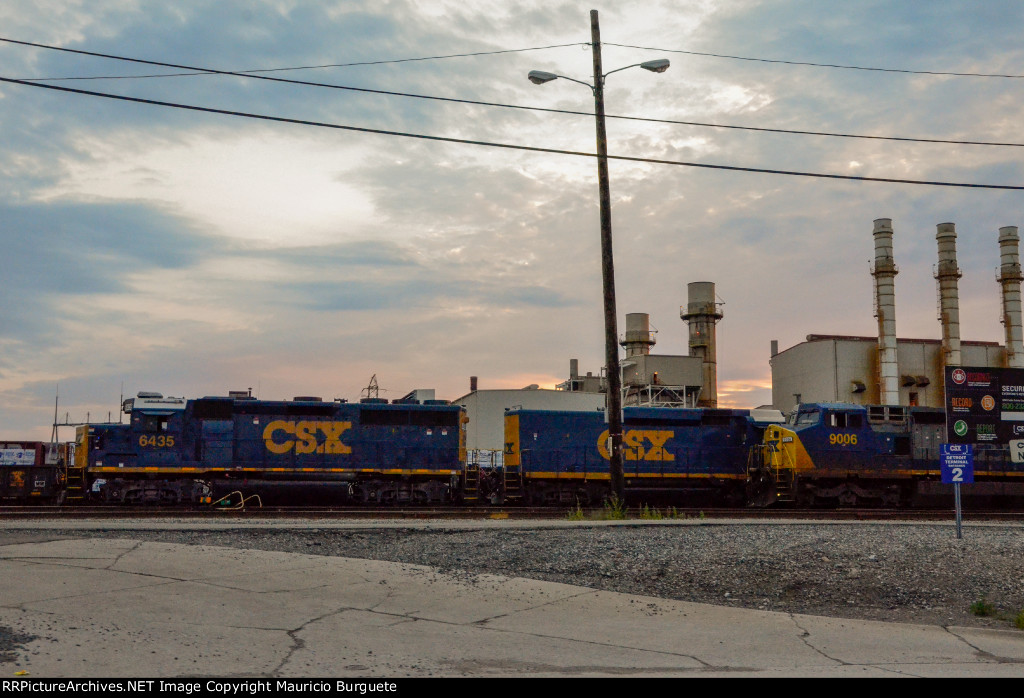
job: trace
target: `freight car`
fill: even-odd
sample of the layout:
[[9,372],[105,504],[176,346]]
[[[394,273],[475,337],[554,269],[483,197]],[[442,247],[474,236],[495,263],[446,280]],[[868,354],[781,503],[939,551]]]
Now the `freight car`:
[[[767,427],[762,444],[752,450],[746,501],[753,506],[787,503],[800,506],[831,505],[903,507],[947,503],[951,494],[950,486],[941,484],[940,447],[946,440],[946,412],[940,408],[822,403],[799,405],[786,424]],[[975,482],[964,489],[965,496],[992,504],[1024,504],[1024,463],[1012,463],[1006,445],[976,445],[974,454]]]
[[131,418],[127,424],[84,425],[77,429],[75,463],[68,471],[69,499],[119,503],[211,503],[232,492],[292,502],[318,499],[339,502],[428,504],[458,502],[464,488],[464,427],[461,408],[434,400],[423,404],[388,404],[386,400],[367,400],[359,403],[325,402],[315,397],[301,397],[291,401],[268,401],[245,397],[166,398],[155,393],[143,393],[123,406]]
[[[623,463],[627,501],[639,503],[672,502],[692,505],[701,502],[742,505],[751,447],[761,443],[766,426],[783,421],[782,413],[774,410],[700,409],[651,407],[624,408]],[[514,494],[519,489],[528,504],[596,504],[608,495],[610,477],[607,424],[603,412],[563,412],[516,409],[505,412],[505,482]]]
[[63,493],[63,449],[56,444],[32,441],[19,441],[17,442],[0,442],[0,500],[46,502],[59,500]]

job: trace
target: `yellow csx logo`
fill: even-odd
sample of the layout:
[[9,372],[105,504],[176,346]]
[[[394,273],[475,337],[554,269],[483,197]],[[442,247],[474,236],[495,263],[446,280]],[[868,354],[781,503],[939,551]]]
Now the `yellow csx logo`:
[[[352,448],[341,442],[341,435],[352,426],[351,422],[328,422],[308,421],[288,422],[281,420],[276,420],[269,423],[264,430],[263,436],[267,450],[276,454],[284,454],[294,448],[295,454],[350,454]],[[323,433],[325,438],[322,443],[318,443],[318,433]]]
[[[674,432],[670,430],[630,430],[623,433],[623,456],[625,460],[666,461],[675,461],[674,455],[664,449],[665,443],[674,436]],[[609,431],[605,430],[598,439],[598,449],[603,458],[610,459],[608,448]]]

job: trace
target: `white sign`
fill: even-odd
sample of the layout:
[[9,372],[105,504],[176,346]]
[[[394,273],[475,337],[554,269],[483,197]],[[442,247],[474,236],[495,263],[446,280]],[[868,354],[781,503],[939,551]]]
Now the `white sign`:
[[1010,458],[1013,463],[1024,463],[1024,439],[1018,439],[1009,441]]
[[8,449],[0,449],[0,466],[30,466],[34,464],[35,460],[35,451],[28,449]]

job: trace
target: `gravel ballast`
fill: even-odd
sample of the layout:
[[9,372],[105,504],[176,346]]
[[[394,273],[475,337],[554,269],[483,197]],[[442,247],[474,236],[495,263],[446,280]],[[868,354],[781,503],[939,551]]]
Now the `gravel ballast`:
[[[485,573],[552,581],[623,593],[755,609],[873,620],[1013,629],[1024,604],[1024,528],[1010,525],[965,526],[963,539],[957,539],[952,525],[872,523],[726,524],[580,526],[552,528],[517,521],[515,527],[473,527],[464,523],[450,526],[435,522],[429,527],[287,528],[249,527],[220,530],[46,530],[47,535],[65,537],[97,536],[383,560],[431,566],[463,578]],[[981,600],[991,607],[991,615],[979,615],[971,607]]]

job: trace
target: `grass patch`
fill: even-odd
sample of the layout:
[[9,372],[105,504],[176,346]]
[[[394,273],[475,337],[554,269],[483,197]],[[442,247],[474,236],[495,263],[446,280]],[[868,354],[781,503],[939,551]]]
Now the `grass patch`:
[[996,611],[995,605],[989,602],[986,599],[982,598],[970,604],[970,610],[973,615],[981,617],[987,617],[995,615]]
[[645,504],[640,511],[640,519],[647,520],[661,520],[665,518],[661,511],[656,508],[652,508]]
[[623,520],[627,518],[627,512],[625,502],[613,494],[609,499],[605,500],[603,507],[603,512],[601,518],[605,520]]
[[570,509],[567,515],[567,519],[571,521],[581,521],[585,519],[585,513],[578,501],[574,509]]

